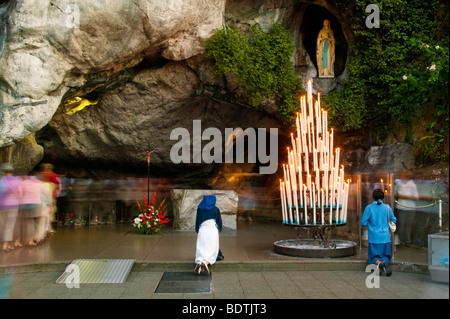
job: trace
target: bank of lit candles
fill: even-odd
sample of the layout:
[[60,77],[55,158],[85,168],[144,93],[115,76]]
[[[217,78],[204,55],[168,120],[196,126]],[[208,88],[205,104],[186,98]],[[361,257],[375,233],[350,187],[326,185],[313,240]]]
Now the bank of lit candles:
[[291,145],[287,149],[288,162],[283,165],[283,179],[280,179],[280,189],[283,223],[292,224],[308,223],[311,219],[313,224],[320,224],[324,225],[336,223],[347,223],[347,216],[348,192],[350,180],[344,181],[344,166],[340,164],[340,148],[333,148],[334,142],[334,128],[328,129],[328,123],[327,111],[321,108],[319,92],[315,102],[312,93],[312,83],[309,79],[306,96],[300,97],[300,112],[297,112],[295,133],[291,133]]

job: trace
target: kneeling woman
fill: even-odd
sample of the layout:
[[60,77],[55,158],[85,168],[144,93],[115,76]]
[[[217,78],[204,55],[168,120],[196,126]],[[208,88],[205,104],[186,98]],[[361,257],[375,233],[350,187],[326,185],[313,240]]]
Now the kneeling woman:
[[387,276],[390,276],[392,272],[389,265],[391,264],[391,254],[390,231],[388,222],[388,218],[395,223],[397,220],[393,213],[392,209],[381,201],[384,199],[384,192],[380,189],[375,189],[373,192],[373,196],[374,202],[365,208],[361,221],[361,226],[368,226],[368,240],[369,244],[368,253],[368,260],[369,264],[376,264],[381,270],[385,272]]
[[216,203],[216,199],[215,195],[205,195],[202,200],[197,209],[196,224],[195,228],[197,233],[196,251],[195,264],[196,262],[195,273],[197,274],[210,275],[209,266],[215,263],[219,252],[219,233],[222,229],[222,221],[220,211],[215,205]]

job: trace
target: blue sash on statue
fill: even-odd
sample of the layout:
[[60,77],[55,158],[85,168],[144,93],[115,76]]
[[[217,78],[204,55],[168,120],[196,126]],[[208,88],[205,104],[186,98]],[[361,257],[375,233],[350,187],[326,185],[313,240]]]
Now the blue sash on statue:
[[328,39],[325,39],[324,41],[322,57],[322,66],[323,68],[327,68],[327,45]]

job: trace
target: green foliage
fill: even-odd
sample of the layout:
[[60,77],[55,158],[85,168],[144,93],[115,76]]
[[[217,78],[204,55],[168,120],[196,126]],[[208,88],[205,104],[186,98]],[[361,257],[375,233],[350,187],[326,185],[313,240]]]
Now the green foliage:
[[279,103],[279,111],[282,118],[289,119],[298,107],[298,97],[302,89],[301,82],[294,70],[292,58],[294,48],[293,42],[285,28],[278,24],[274,24],[268,32],[263,31],[258,24],[249,29],[247,33],[242,32],[235,26],[228,28],[216,29],[214,34],[207,42],[205,46],[206,52],[215,59],[215,71],[220,75],[232,74],[236,77],[244,89],[246,97],[244,102],[254,107],[260,107],[264,98],[275,98]]
[[437,0],[430,1],[414,0],[381,0],[376,2],[380,9],[380,28],[368,29],[364,21],[369,14],[365,12],[368,1],[340,0],[336,5],[351,24],[356,40],[349,46],[349,63],[347,67],[349,78],[342,91],[324,97],[323,105],[328,108],[333,125],[343,130],[369,128],[375,131],[381,140],[391,132],[395,123],[408,124],[414,119],[425,114],[432,119],[427,125],[430,135],[418,143],[417,156],[422,158],[424,164],[448,159],[448,88],[449,74],[448,6]]

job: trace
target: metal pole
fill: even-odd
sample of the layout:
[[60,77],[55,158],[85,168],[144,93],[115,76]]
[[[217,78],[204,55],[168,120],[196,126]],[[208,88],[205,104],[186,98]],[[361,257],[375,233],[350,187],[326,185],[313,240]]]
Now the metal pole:
[[362,217],[362,208],[361,195],[362,197],[361,190],[361,176],[359,173],[357,176],[357,218],[359,233],[359,249],[363,248],[362,247],[362,227],[360,222]]
[[156,149],[156,148],[151,151],[150,150],[150,145],[148,142],[148,149],[146,153],[147,153],[147,163],[148,169],[147,173],[148,181],[147,198],[147,203],[149,203],[150,202],[149,197],[150,179],[150,159],[151,153],[153,153]]
[[148,168],[147,173],[148,181],[147,198],[147,203],[149,203],[149,194],[150,178],[150,146],[148,142],[147,157],[147,163]]
[[[388,183],[389,188],[390,204],[391,207],[394,214],[394,196],[393,192],[394,184],[394,174],[389,174]],[[395,256],[395,233],[391,233],[391,257],[392,261],[394,260]]]
[[439,199],[439,230],[441,233],[442,229],[442,201],[443,200]]

